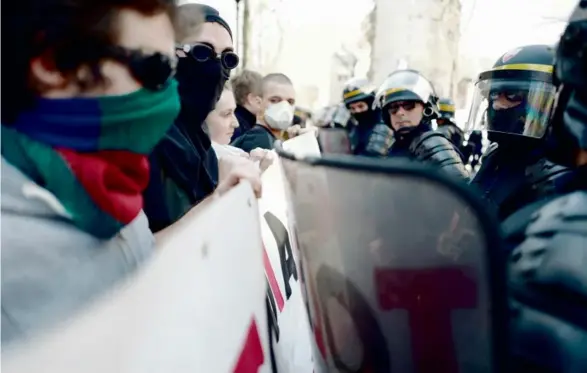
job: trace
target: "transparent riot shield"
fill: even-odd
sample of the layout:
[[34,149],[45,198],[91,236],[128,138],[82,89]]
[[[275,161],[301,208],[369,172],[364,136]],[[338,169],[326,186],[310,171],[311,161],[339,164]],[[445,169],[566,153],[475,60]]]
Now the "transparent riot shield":
[[314,335],[313,346],[318,372],[425,373],[474,373],[503,372],[503,358],[506,347],[506,297],[502,280],[504,273],[496,226],[466,186],[424,166],[390,160],[377,160],[337,155],[311,159],[295,159],[281,150],[280,154],[287,183],[289,206],[295,222],[301,272],[307,309]]
[[342,128],[326,128],[318,130],[318,143],[322,154],[352,154],[351,144],[348,131]]

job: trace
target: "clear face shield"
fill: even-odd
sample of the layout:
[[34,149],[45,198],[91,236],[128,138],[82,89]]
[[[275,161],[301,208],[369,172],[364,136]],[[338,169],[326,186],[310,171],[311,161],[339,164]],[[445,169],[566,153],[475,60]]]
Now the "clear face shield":
[[520,135],[536,138],[542,138],[546,131],[555,95],[555,88],[550,81],[524,79],[524,78],[499,77],[491,76],[485,79],[480,79],[475,86],[475,90],[467,127],[467,131],[479,130]]

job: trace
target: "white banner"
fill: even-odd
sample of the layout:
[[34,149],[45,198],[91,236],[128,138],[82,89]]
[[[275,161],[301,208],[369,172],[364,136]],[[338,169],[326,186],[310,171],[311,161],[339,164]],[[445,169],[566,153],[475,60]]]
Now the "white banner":
[[[305,305],[300,284],[300,275],[297,254],[298,249],[292,231],[294,223],[289,216],[280,161],[278,160],[263,173],[263,197],[259,202],[259,211],[261,215],[261,226],[263,241],[265,248],[265,270],[270,291],[269,301],[272,312],[268,317],[273,320],[272,329],[274,354],[278,373],[313,373],[314,365],[311,348],[311,332]],[[308,155],[321,156],[314,133],[308,133],[284,142],[284,149],[297,155]]]
[[151,261],[131,280],[94,304],[82,315],[66,325],[58,326],[55,331],[2,354],[2,373],[120,373],[192,373],[196,372],[225,373],[249,373],[270,372],[270,365],[266,311],[266,282],[263,274],[262,245],[258,233],[259,225],[257,205],[250,186],[243,184],[213,203],[188,223],[162,247]]

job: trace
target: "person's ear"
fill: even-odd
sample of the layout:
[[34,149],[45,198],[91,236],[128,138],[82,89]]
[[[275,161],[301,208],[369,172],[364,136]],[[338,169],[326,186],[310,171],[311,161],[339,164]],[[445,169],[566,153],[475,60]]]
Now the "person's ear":
[[30,70],[32,77],[35,82],[41,86],[51,89],[52,88],[59,88],[64,86],[67,84],[67,80],[63,73],[58,70],[45,58],[41,57],[37,57],[31,61],[30,66]]
[[249,93],[247,96],[247,102],[249,105],[256,106],[258,107],[260,103],[256,96],[252,93]]

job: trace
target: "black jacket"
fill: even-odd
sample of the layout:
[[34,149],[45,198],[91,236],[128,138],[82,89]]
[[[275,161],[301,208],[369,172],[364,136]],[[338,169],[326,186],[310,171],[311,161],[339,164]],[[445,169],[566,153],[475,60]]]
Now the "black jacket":
[[252,128],[233,142],[231,145],[239,148],[245,151],[245,152],[249,152],[256,148],[268,149],[269,150],[273,149],[273,144],[277,139],[273,133],[267,128],[261,125],[257,124]]
[[185,130],[188,126],[179,117],[164,139],[159,143],[150,156],[150,178],[148,187],[143,194],[144,200],[144,209],[149,221],[150,229],[154,232],[160,231],[178,220],[192,207],[201,201],[213,192],[218,182],[218,161],[209,139],[200,126],[192,127],[193,131],[189,133]]
[[235,129],[234,133],[230,141],[235,141],[239,137],[248,131],[255,126],[256,122],[256,116],[245,108],[239,105],[238,104],[235,111],[235,115],[239,123],[239,127]]
[[[463,146],[464,138],[464,134],[463,130],[459,128],[456,124],[450,122],[442,126],[438,126],[437,131],[441,133],[454,144],[461,153],[461,155],[464,151],[464,144]],[[463,161],[466,163],[467,159],[463,157]]]
[[514,214],[502,224],[507,243],[516,249],[510,254],[508,277],[511,312],[511,372],[562,373],[587,372],[587,168],[573,170],[573,179],[567,184],[569,192],[560,196],[542,200],[526,206]]
[[460,179],[468,180],[469,174],[463,163],[461,154],[454,144],[451,143],[445,136],[438,132],[430,130],[430,126],[423,123],[409,132],[408,134],[400,135],[396,132],[395,140],[390,149],[389,156],[404,156],[419,161],[436,165],[440,169]]
[[563,166],[556,165],[545,159],[544,151],[540,146],[536,146],[532,143],[525,146],[521,144],[516,144],[501,146],[493,142],[482,159],[482,163],[471,184],[479,190],[480,195],[497,214],[501,221],[525,205],[552,195],[556,194],[561,185],[565,183],[565,178],[570,177],[571,171]]

